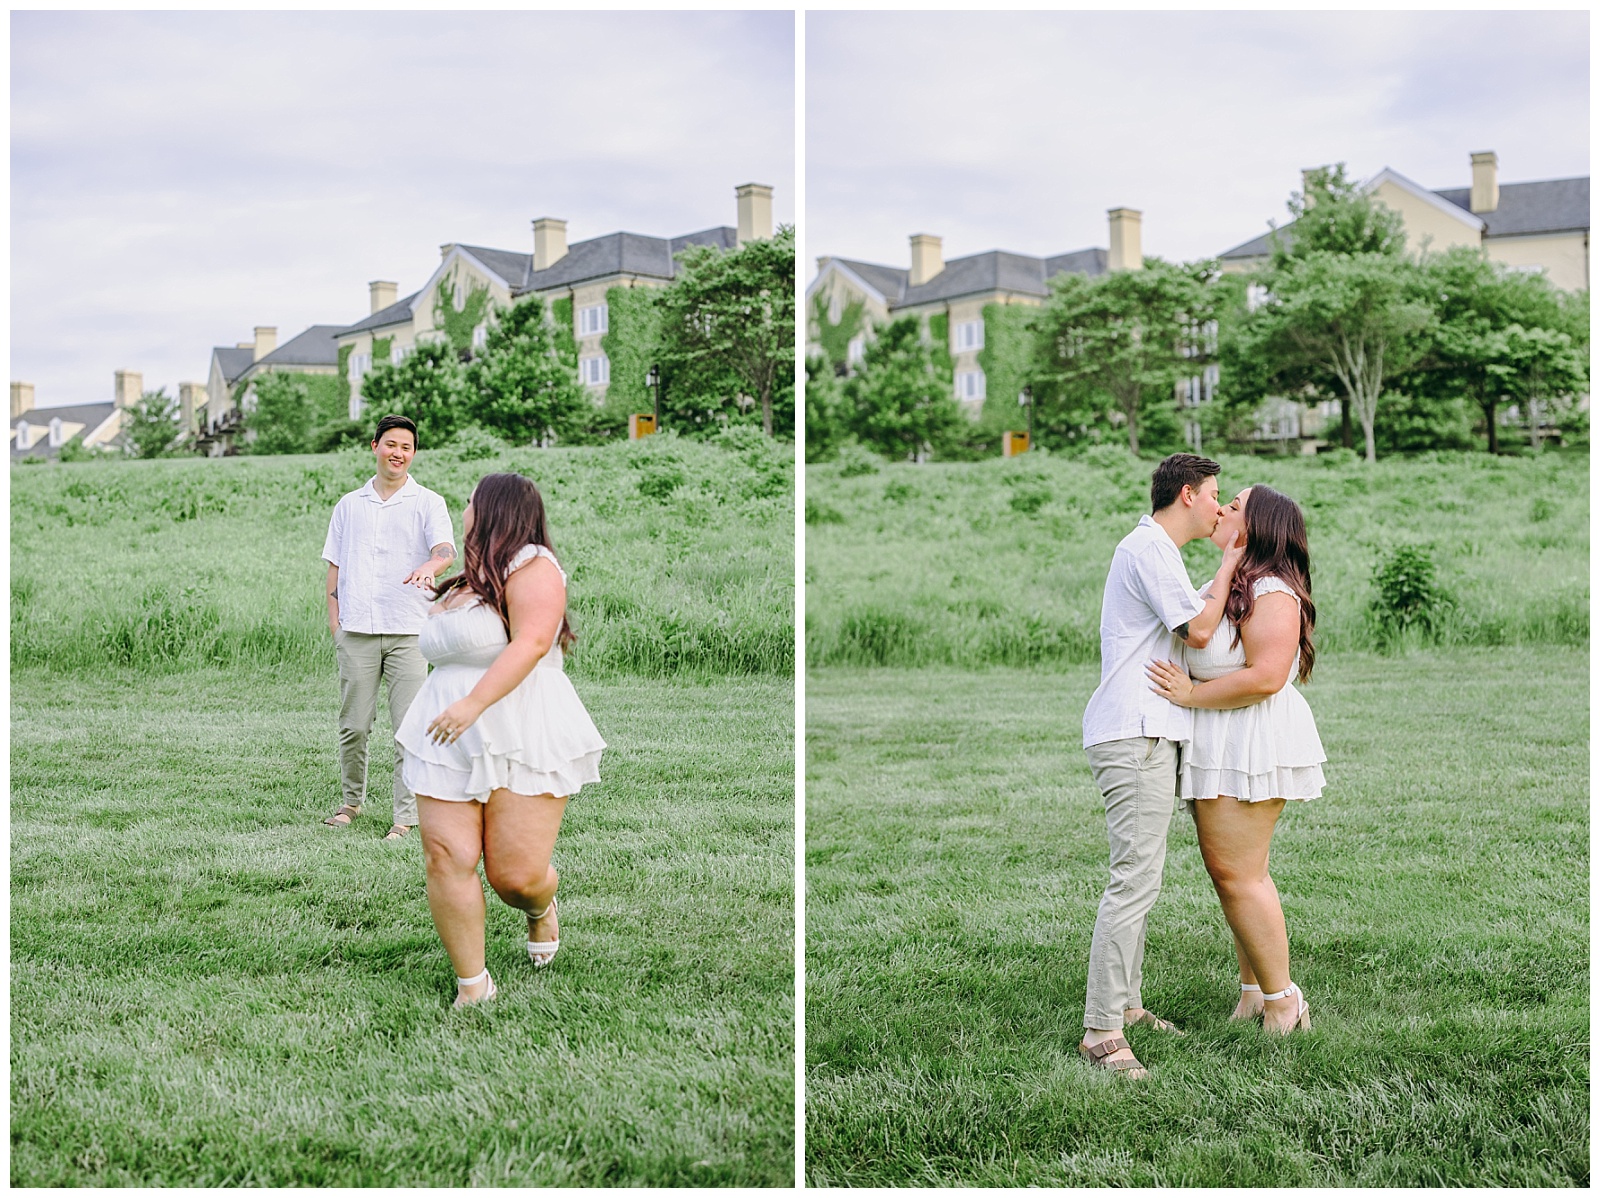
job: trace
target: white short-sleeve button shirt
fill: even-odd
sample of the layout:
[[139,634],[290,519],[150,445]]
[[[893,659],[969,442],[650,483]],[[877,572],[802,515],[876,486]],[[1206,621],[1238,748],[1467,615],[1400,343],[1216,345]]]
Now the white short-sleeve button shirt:
[[1205,604],[1191,584],[1177,545],[1152,517],[1146,514],[1116,548],[1105,587],[1100,628],[1102,669],[1101,682],[1089,700],[1083,719],[1084,748],[1113,740],[1144,736],[1187,742],[1192,736],[1193,714],[1154,693],[1145,672],[1145,662],[1156,659],[1183,661],[1183,646],[1172,631],[1199,615]]
[[339,570],[337,587],[340,626],[343,631],[369,634],[414,635],[420,632],[432,597],[421,588],[402,584],[404,579],[431,557],[434,545],[455,543],[451,521],[443,498],[409,478],[386,502],[375,489],[375,478],[360,489],[344,495],[334,509],[322,556]]

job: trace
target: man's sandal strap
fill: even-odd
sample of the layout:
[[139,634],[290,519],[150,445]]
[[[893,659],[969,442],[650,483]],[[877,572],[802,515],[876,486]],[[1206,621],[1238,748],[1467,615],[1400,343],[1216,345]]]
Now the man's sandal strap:
[[1084,1052],[1097,1064],[1117,1065],[1122,1062],[1103,1062],[1105,1058],[1117,1051],[1131,1047],[1123,1036],[1116,1036],[1094,1045],[1085,1046]]

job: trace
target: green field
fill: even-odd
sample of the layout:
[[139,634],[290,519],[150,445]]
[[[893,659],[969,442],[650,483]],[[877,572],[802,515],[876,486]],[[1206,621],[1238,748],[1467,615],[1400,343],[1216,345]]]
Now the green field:
[[1106,871],[1105,816],[1079,743],[1079,722],[1098,667],[1046,671],[826,670],[807,675],[807,1179],[814,1185],[1585,1186],[1589,1185],[1588,653],[1580,648],[1534,647],[1326,657],[1306,690],[1330,757],[1324,798],[1286,811],[1273,845],[1273,868],[1288,922],[1293,973],[1312,1005],[1314,1030],[1279,1041],[1227,1020],[1238,994],[1232,945],[1185,813],[1174,816],[1163,892],[1149,923],[1144,1002],[1189,1032],[1181,1041],[1136,1028],[1129,1037],[1152,1076],[1138,1084],[1088,1070],[1077,1058],[1090,934]]
[[[656,446],[509,455],[486,463],[419,454],[416,477],[445,494],[456,521],[471,480],[496,467],[526,468],[546,492],[557,547],[569,569],[580,646],[571,665],[579,691],[608,742],[600,784],[572,800],[555,855],[563,876],[563,950],[553,967],[535,974],[521,948],[522,920],[490,897],[488,962],[502,993],[484,1010],[450,1011],[453,973],[428,918],[419,842],[382,843],[390,812],[382,785],[352,829],[339,833],[317,822],[336,804],[336,675],[320,602],[320,548],[332,499],[370,474],[370,456],[49,466],[12,472],[11,1177],[12,1185],[788,1185],[794,1172],[792,462],[758,445],[703,446],[663,439]],[[380,714],[371,776],[386,777],[388,724]]]
[[[806,666],[1065,665],[1097,661],[1100,596],[1113,548],[1148,508],[1151,465],[1112,447],[1078,459],[1038,454],[974,464],[899,464],[847,475],[839,462],[808,467],[806,499]],[[1550,644],[1587,645],[1589,618],[1589,459],[1587,454],[1495,459],[1484,454],[1445,454],[1367,464],[1339,459],[1225,458],[1220,483],[1225,499],[1251,483],[1266,482],[1300,502],[1306,514],[1322,652],[1369,649],[1375,640],[1366,616],[1375,566],[1397,545],[1424,545],[1437,565],[1439,582],[1453,602],[1440,624],[1445,643],[1465,645]],[[1211,576],[1221,554],[1201,541],[1185,547],[1185,557],[1196,580]]]

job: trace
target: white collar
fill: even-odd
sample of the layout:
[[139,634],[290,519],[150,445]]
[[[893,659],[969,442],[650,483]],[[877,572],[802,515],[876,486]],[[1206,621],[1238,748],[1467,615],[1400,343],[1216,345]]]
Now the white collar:
[[383,504],[405,497],[409,498],[420,487],[408,472],[406,480],[399,489],[385,501],[376,489],[377,476],[376,474],[365,484],[360,493],[369,497],[375,502]]

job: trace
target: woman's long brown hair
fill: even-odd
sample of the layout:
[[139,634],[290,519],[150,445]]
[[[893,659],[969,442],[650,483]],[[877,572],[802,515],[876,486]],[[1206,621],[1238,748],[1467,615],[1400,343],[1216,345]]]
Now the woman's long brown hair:
[[1255,601],[1254,584],[1262,578],[1275,576],[1287,583],[1299,598],[1300,621],[1298,682],[1308,682],[1316,656],[1312,638],[1316,613],[1311,597],[1309,554],[1303,513],[1294,501],[1265,484],[1251,486],[1244,508],[1245,552],[1234,574],[1225,610],[1234,627],[1233,646],[1239,645],[1242,625],[1251,617]]
[[[440,599],[459,586],[466,586],[496,611],[510,636],[509,619],[506,596],[507,571],[514,556],[530,543],[552,549],[541,495],[532,481],[512,472],[486,475],[477,485],[469,501],[473,509],[473,528],[465,538],[462,572],[438,584],[435,597]],[[576,638],[564,611],[557,642],[565,653]]]

